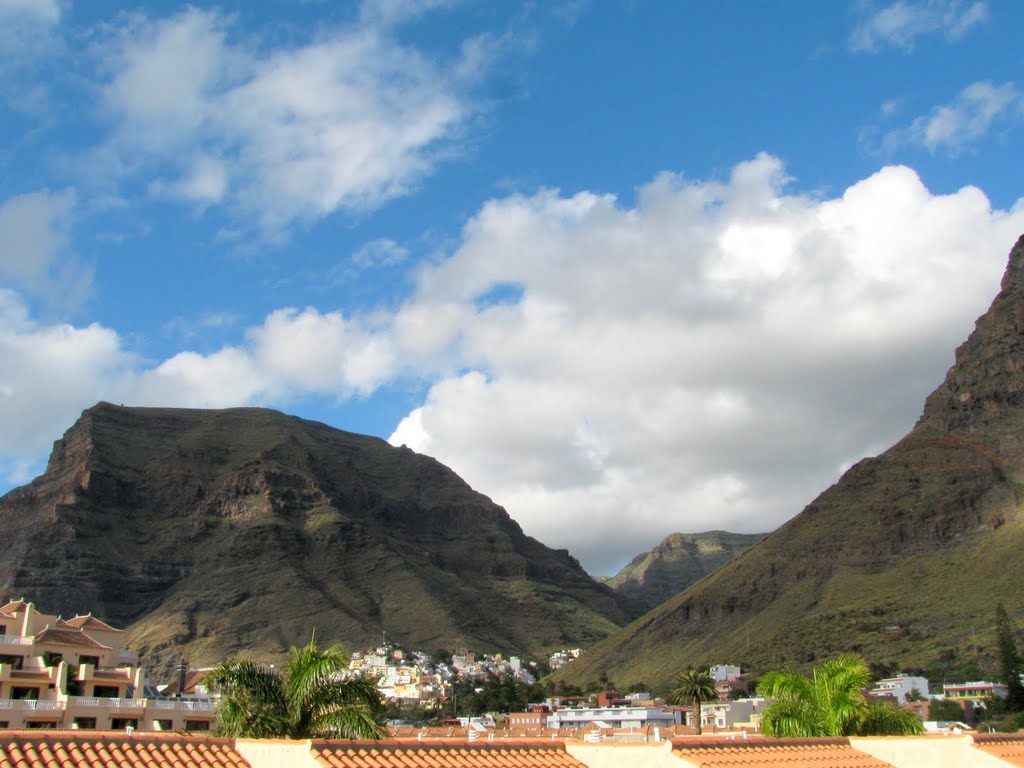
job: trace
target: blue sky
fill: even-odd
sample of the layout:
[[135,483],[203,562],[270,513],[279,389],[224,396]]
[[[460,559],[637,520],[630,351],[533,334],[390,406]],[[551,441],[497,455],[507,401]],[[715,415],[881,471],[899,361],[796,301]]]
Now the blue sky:
[[894,2],[465,2],[436,0],[90,3],[72,0],[0,0],[0,491],[41,473],[52,442],[94,401],[189,407],[269,406],[433,454],[508,510],[531,536],[574,553],[593,574],[609,573],[671,531],[767,531],[792,516],[859,457],[883,450],[911,426],[978,316],[995,296],[1007,253],[1024,228],[1020,171],[1024,145],[1024,88],[1015,35],[1024,21],[1024,6],[1011,0],[931,0]]

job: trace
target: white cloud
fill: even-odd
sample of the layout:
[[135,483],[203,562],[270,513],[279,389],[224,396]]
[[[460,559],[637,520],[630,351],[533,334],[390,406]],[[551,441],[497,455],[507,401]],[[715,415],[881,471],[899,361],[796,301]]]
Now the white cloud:
[[63,324],[44,326],[31,321],[25,306],[15,294],[9,291],[0,291],[0,396],[0,458],[21,466],[33,464],[50,445],[78,416],[82,408],[100,399],[118,373],[131,365],[131,358],[122,350],[117,334],[96,324],[80,327]]
[[959,40],[973,27],[989,20],[986,3],[976,0],[970,2],[963,0],[920,0],[916,2],[898,0],[881,8],[872,3],[863,3],[861,18],[852,32],[849,41],[850,49],[857,51],[877,51],[886,46],[911,50],[917,38],[925,35],[940,34],[950,41]]
[[45,190],[11,197],[0,203],[0,276],[8,285],[49,303],[70,307],[76,306],[89,295],[91,283],[91,271],[77,262],[70,248],[70,226],[76,195],[70,190],[55,193]]
[[314,220],[337,211],[371,210],[415,187],[451,149],[451,143],[473,111],[464,96],[459,61],[445,69],[391,38],[380,14],[392,21],[407,3],[383,3],[370,16],[380,24],[333,30],[306,44],[266,51],[233,39],[231,20],[214,12],[193,8],[159,21],[134,15],[105,50],[111,75],[105,87],[105,104],[116,129],[107,150],[119,159],[121,167],[158,176],[151,189],[205,205],[224,204],[244,221],[254,217],[264,235],[281,238],[295,222]]
[[59,22],[61,17],[61,10],[57,0],[0,0],[0,21],[5,23],[34,22],[46,24],[55,24]]
[[490,200],[465,225],[459,246],[445,259],[420,268],[413,296],[400,308],[356,315],[310,308],[276,310],[241,340],[209,354],[187,351],[148,364],[125,354],[116,332],[99,327],[37,326],[10,295],[0,318],[0,359],[17,361],[0,374],[0,465],[15,473],[97,398],[135,404],[209,406],[260,404],[285,408],[296,397],[356,398],[406,378],[431,383],[423,402],[397,426],[391,440],[434,455],[511,512],[528,533],[550,545],[569,548],[592,572],[607,572],[671,531],[769,530],[800,510],[851,461],[888,445],[906,431],[951,362],[953,351],[994,296],[1009,247],[1024,229],[1024,201],[1010,211],[993,210],[983,192],[971,186],[949,195],[932,194],[909,167],[887,167],[830,199],[791,193],[780,160],[764,154],[737,166],[726,181],[692,181],[664,173],[637,191],[636,203],[626,207],[609,195],[547,191]]
[[[428,345],[446,338],[453,367],[471,369],[443,377],[395,431],[391,441],[429,452],[509,509],[526,530],[552,546],[567,547],[595,571],[607,571],[669,532],[727,528],[749,531],[770,529],[795,513],[833,479],[841,465],[894,440],[910,426],[927,392],[939,382],[953,351],[994,295],[1008,248],[1024,228],[1024,205],[1012,213],[994,212],[982,192],[970,187],[946,196],[931,195],[910,168],[888,167],[832,200],[785,194],[784,170],[775,158],[764,156],[738,166],[727,183],[694,183],[666,174],[639,191],[636,208],[621,208],[613,198],[586,193],[564,196],[551,191],[490,201],[465,228],[463,242],[450,259],[422,274],[418,294],[399,317],[414,315],[417,307],[445,307],[448,320]],[[514,303],[477,306],[476,298],[503,282],[521,285],[522,297]]]
[[998,85],[985,81],[978,81],[964,88],[950,104],[935,107],[929,115],[916,117],[907,127],[887,133],[883,140],[883,146],[890,151],[904,145],[923,146],[933,153],[941,150],[954,155],[977,144],[999,126],[1010,128],[1024,120],[1024,94],[1011,82]]

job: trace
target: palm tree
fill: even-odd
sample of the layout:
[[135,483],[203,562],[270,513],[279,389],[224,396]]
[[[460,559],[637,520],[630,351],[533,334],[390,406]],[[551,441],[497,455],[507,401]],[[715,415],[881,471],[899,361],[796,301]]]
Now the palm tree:
[[222,736],[264,738],[279,737],[300,739],[322,737],[361,738],[382,739],[388,734],[373,716],[379,708],[380,698],[373,681],[348,677],[348,659],[341,645],[320,649],[312,639],[304,648],[292,647],[287,665],[282,670],[244,660],[228,660],[219,665],[206,677],[207,685],[223,695],[218,710],[219,719],[218,732]]
[[923,726],[913,713],[878,702],[869,702],[863,692],[871,682],[870,670],[863,658],[855,654],[843,654],[814,669],[810,678],[791,671],[767,673],[757,685],[758,693],[772,701],[762,714],[761,730],[765,735],[787,737],[911,734],[923,732]]
[[694,708],[697,735],[701,735],[702,731],[702,703],[716,700],[717,696],[714,685],[714,681],[709,672],[690,668],[677,673],[674,681],[675,687],[669,695],[669,703],[688,705]]

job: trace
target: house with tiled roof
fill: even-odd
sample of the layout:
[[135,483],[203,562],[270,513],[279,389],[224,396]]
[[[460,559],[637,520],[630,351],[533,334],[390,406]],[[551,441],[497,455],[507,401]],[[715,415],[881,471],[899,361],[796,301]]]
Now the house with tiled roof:
[[209,730],[214,724],[215,708],[213,702],[146,698],[144,674],[136,653],[124,648],[124,632],[90,615],[78,616],[68,620],[38,611],[34,604],[23,599],[10,602],[0,608],[0,728],[75,728],[80,729]]

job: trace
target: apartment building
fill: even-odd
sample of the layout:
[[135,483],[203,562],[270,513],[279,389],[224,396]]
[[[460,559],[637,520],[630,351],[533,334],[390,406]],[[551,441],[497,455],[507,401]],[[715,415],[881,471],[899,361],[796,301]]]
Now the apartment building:
[[144,691],[144,676],[136,653],[124,648],[124,632],[90,615],[78,616],[67,620],[38,611],[33,603],[17,599],[0,607],[0,729],[55,728],[117,730],[123,729],[196,731],[209,730],[213,727],[215,705],[210,699],[146,698]]

